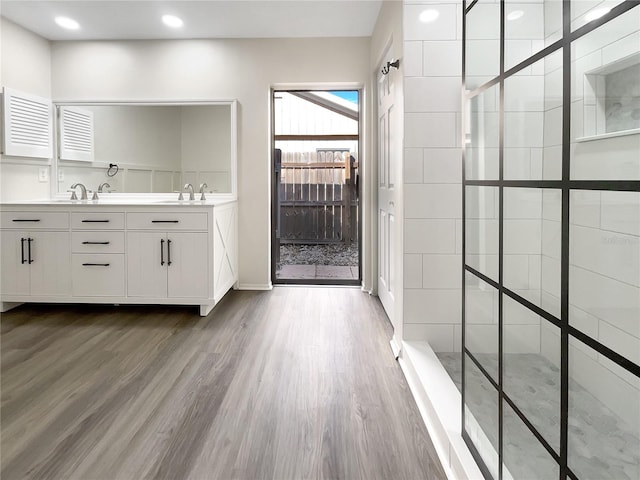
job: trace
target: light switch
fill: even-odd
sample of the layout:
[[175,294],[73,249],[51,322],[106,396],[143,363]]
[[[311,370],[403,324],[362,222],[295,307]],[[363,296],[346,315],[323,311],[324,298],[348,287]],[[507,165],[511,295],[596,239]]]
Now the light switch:
[[38,179],[39,177],[39,182],[48,182],[49,180],[49,168],[45,167],[41,168],[39,168],[39,172]]

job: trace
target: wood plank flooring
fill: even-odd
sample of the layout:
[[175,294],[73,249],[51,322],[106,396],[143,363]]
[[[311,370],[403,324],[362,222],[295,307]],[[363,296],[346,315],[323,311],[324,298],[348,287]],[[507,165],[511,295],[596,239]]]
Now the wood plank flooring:
[[208,317],[200,318],[193,307],[28,305],[1,315],[1,452],[0,475],[3,480],[44,479],[419,479],[437,480],[446,478],[401,371],[388,346],[391,330],[378,300],[356,289],[279,287],[270,292],[231,291]]

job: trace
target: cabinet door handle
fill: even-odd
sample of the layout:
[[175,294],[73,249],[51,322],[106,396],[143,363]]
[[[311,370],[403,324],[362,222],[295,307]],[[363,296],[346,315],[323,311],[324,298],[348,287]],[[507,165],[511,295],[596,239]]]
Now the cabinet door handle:
[[21,264],[22,264],[26,263],[25,256],[25,243],[26,239],[25,238],[21,238]]
[[103,241],[99,242],[95,241],[83,241],[82,244],[85,245],[108,245],[111,243],[108,241]]
[[31,245],[34,240],[33,238],[29,238],[27,239],[28,249],[28,263],[30,264],[34,262],[34,261],[32,258],[32,254]]
[[161,239],[160,241],[161,249],[160,254],[161,252],[161,261],[160,263],[162,267],[165,264],[164,259],[164,239]]
[[86,266],[97,266],[104,267],[108,267],[111,265],[108,263],[84,263],[81,265]]
[[151,223],[179,223],[179,220],[152,220]]
[[103,220],[94,220],[88,219],[90,220],[83,220],[80,222],[85,223],[108,223],[111,221],[107,219]]
[[16,222],[40,222],[40,219],[14,219],[11,221]]
[[171,259],[171,245],[172,241],[171,240],[167,240],[167,265],[169,266],[172,264]]

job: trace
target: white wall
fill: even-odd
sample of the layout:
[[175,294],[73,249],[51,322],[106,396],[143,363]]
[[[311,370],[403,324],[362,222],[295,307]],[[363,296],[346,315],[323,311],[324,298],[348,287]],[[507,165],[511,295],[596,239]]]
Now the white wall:
[[[51,62],[50,43],[46,40],[1,17],[0,18],[0,85],[42,97],[51,98]],[[0,162],[0,201],[48,197],[50,192],[50,181],[38,182],[38,170],[43,167],[50,173],[50,159],[26,160],[21,157],[10,157],[3,155]]]
[[239,146],[238,173],[240,260],[239,271],[241,287],[268,288],[270,267],[270,203],[269,180],[270,176],[269,93],[271,86],[334,83],[355,87],[369,85],[369,38],[324,38],[320,39],[254,39],[155,41],[56,42],[52,43],[52,96],[55,101],[196,100],[239,99]]
[[[462,215],[461,194],[461,143],[460,139],[461,107],[461,1],[425,2],[404,5],[404,66],[405,70],[404,115],[405,131],[404,150],[404,340],[427,340],[435,351],[461,351],[461,219]],[[432,23],[421,23],[418,16],[425,9],[437,9],[441,15]]]

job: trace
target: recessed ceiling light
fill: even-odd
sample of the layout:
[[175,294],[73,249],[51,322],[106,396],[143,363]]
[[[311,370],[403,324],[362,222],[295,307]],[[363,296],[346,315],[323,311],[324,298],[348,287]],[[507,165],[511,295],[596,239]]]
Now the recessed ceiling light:
[[591,11],[586,14],[585,19],[588,22],[590,22],[600,18],[610,12],[610,8],[604,7],[603,8],[599,8]]
[[524,15],[524,11],[520,10],[515,10],[513,11],[507,15],[507,20],[512,21],[522,18]]
[[179,17],[172,15],[163,15],[162,17],[162,21],[168,26],[174,28],[178,28],[182,26],[183,25],[183,21]]
[[439,16],[439,10],[429,9],[421,12],[420,17],[419,15],[419,20],[424,23],[428,23],[433,21],[437,19]]
[[75,30],[79,29],[79,23],[74,20],[70,18],[61,16],[59,16],[54,19],[57,24],[62,27],[66,29]]

